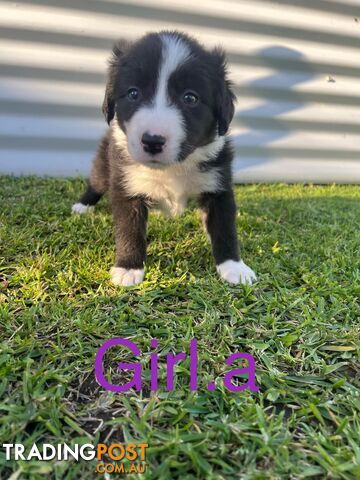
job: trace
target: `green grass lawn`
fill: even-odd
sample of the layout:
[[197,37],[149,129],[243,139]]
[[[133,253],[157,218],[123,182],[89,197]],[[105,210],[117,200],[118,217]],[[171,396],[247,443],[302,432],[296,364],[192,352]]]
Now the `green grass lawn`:
[[[174,220],[151,214],[149,224],[149,251],[144,284],[128,289],[113,287],[108,280],[114,257],[112,223],[107,201],[102,201],[93,216],[71,216],[70,207],[82,191],[83,181],[1,177],[0,182],[0,315],[1,319],[0,390],[0,443],[50,443],[135,441],[149,443],[147,479],[245,479],[360,478],[360,436],[359,247],[360,188],[355,186],[301,186],[269,185],[236,187],[238,210],[237,225],[244,261],[256,271],[260,280],[252,287],[228,286],[217,278],[210,250],[197,210],[190,207],[182,217]],[[161,379],[158,393],[148,393],[149,371],[144,372],[144,391],[121,394],[110,393],[99,387],[94,378],[94,356],[99,346],[107,339],[121,336],[134,341],[142,350],[144,367],[148,365],[151,338],[158,338],[160,358],[168,352],[187,351],[189,340],[195,336],[199,342],[200,384],[198,392],[189,392],[188,363],[178,364],[175,392],[167,392]],[[95,472],[96,462],[7,462],[2,448],[0,455],[0,478],[23,479],[78,479],[103,478]],[[226,371],[225,358],[235,351],[249,352],[256,358],[259,393],[230,393],[220,385],[215,392],[206,391],[205,384]],[[116,380],[116,362],[124,359],[119,350],[108,357]]]

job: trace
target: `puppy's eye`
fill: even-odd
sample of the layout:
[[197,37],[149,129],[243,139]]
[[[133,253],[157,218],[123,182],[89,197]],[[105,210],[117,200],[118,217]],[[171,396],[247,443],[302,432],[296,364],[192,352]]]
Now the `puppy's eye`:
[[128,89],[127,94],[128,99],[132,101],[137,101],[139,97],[140,94],[138,89],[134,87]]
[[193,92],[189,92],[191,91],[187,92],[183,95],[183,102],[187,105],[192,106],[197,104],[199,100],[199,97]]

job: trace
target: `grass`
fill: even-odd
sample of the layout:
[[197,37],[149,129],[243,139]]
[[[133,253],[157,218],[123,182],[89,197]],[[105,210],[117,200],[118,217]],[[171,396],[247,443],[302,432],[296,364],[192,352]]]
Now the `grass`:
[[[196,210],[191,208],[179,219],[171,220],[151,214],[149,226],[149,254],[145,281],[141,286],[123,290],[110,285],[108,273],[114,258],[112,223],[105,200],[92,216],[71,216],[68,210],[83,188],[81,180],[67,180],[1,177],[0,182],[1,211],[0,240],[0,315],[1,319],[0,390],[0,443],[55,443],[135,441],[149,443],[146,479],[355,479],[360,477],[359,258],[360,188],[355,186],[301,186],[270,185],[237,187],[238,216],[237,222],[244,260],[258,273],[259,281],[252,287],[231,287],[217,279],[209,246]],[[94,358],[97,348],[107,339],[122,336],[130,339],[142,349],[144,367],[148,365],[151,338],[158,338],[161,358],[169,351],[186,351],[192,336],[199,342],[200,384],[198,392],[189,392],[188,363],[178,364],[175,392],[167,392],[161,379],[158,393],[148,394],[149,371],[145,369],[143,391],[117,395],[103,390],[94,379]],[[0,478],[23,479],[96,479],[95,462],[66,462],[6,461],[2,448],[0,452]],[[203,385],[226,371],[225,358],[236,351],[246,351],[256,357],[259,393],[226,391],[219,383],[216,392],[208,392]],[[120,360],[120,350],[107,361]]]

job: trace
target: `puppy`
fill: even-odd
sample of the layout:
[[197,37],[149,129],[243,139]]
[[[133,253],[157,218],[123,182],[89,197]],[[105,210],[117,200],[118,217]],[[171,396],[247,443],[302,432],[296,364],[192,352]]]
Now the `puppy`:
[[230,139],[226,135],[234,113],[234,95],[227,77],[224,52],[218,48],[208,52],[196,41],[183,33],[163,31],[146,35],[134,43],[119,40],[115,45],[110,63],[103,107],[103,112],[110,127],[100,143],[93,165],[87,189],[73,208],[73,212],[84,213],[97,203],[105,191],[109,192],[115,226],[116,248],[116,260],[110,274],[115,285],[130,286],[140,283],[144,277],[144,263],[146,259],[146,226],[149,207],[159,208],[171,215],[181,214],[190,198],[197,199],[211,243],[218,272],[221,278],[233,284],[250,283],[256,279],[255,274],[239,257],[235,222],[236,208],[232,186],[231,166],[233,155]]

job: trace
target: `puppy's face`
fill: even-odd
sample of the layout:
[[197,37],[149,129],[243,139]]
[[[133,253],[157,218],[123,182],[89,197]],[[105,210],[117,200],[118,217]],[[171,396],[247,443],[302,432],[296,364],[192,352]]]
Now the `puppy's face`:
[[225,135],[234,112],[233,102],[234,98],[225,75],[224,56],[220,51],[207,52],[196,42],[181,34],[165,32],[148,35],[133,45],[122,48],[114,47],[114,58],[110,70],[110,77],[104,104],[108,122],[116,114],[116,120],[126,136],[128,152],[134,161],[156,168],[182,161],[197,148],[213,142],[217,135]]

